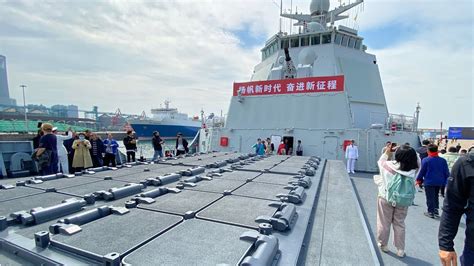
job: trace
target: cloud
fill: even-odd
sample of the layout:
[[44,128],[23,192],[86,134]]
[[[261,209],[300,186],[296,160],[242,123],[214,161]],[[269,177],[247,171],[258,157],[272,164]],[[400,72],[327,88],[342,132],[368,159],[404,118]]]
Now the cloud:
[[[21,98],[18,84],[28,84],[27,101],[49,105],[58,103],[77,104],[82,109],[88,109],[97,104],[102,111],[113,111],[118,107],[125,113],[139,113],[157,106],[168,98],[179,110],[195,115],[203,108],[208,112],[227,112],[233,81],[245,81],[249,79],[254,66],[259,62],[262,43],[278,31],[279,0],[211,1],[172,0],[154,1],[0,1],[0,53],[7,55],[11,93],[17,99]],[[417,0],[401,6],[396,0],[366,1],[363,13],[352,11],[351,16],[357,15],[360,29],[370,31],[370,38],[377,38],[378,31],[401,24],[415,29],[409,36],[400,31],[398,41],[369,51],[377,55],[390,112],[411,113],[417,101],[423,105],[421,126],[433,126],[440,119],[451,120],[453,124],[473,124],[472,116],[447,110],[435,114],[441,96],[446,96],[445,87],[461,88],[451,92],[458,106],[473,103],[467,96],[472,90],[472,35],[472,15],[469,11],[470,1],[453,1],[449,6],[440,1]],[[294,0],[293,10],[306,11],[310,1]],[[416,94],[411,97],[400,98],[398,92],[411,92],[416,89]],[[289,30],[289,22],[284,20],[283,29]],[[289,1],[285,1],[284,9],[290,8]],[[355,24],[352,19],[345,24]]]

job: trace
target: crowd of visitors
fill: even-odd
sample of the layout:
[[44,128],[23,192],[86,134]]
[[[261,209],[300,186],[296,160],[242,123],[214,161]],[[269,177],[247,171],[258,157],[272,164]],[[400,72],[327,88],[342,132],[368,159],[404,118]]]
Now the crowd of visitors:
[[48,123],[42,123],[37,134],[33,140],[34,152],[32,156],[38,164],[40,175],[46,175],[60,173],[70,174],[92,167],[109,166],[116,167],[116,157],[119,145],[113,138],[112,134],[108,134],[107,140],[103,141],[97,134],[90,131],[76,133],[69,129],[65,134],[60,134],[57,129]]
[[[453,241],[456,235],[462,215],[466,214],[466,235],[464,251],[460,259],[462,265],[474,265],[474,219],[473,214],[474,190],[474,146],[464,151],[459,147],[450,147],[446,150],[438,150],[438,146],[428,140],[424,140],[421,147],[415,150],[407,143],[399,147],[388,141],[382,150],[382,154],[378,162],[380,173],[374,176],[374,181],[378,187],[377,214],[377,234],[376,238],[379,248],[384,252],[389,252],[388,243],[391,226],[394,230],[393,242],[397,250],[396,254],[400,257],[405,257],[405,221],[408,211],[408,207],[414,204],[416,190],[414,186],[418,185],[425,193],[427,210],[423,214],[430,218],[435,219],[440,217],[439,205],[439,196],[444,197],[441,219],[439,229],[439,255],[443,265],[456,265],[457,259]],[[346,148],[346,158],[348,158],[348,172],[350,172],[349,156]]]
[[[270,155],[275,153],[275,145],[270,138],[263,139],[258,138],[256,143],[252,147],[257,155]],[[275,154],[279,155],[293,155],[293,144],[289,142],[289,138],[285,138],[280,141]],[[303,148],[302,141],[298,139],[296,150],[296,156],[303,156]]]

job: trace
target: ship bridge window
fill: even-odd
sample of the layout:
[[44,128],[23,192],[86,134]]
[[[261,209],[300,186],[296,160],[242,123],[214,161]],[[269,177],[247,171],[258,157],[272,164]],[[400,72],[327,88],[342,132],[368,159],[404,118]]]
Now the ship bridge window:
[[301,40],[301,46],[309,46],[309,44],[310,40],[308,36],[306,37],[302,37]]
[[362,41],[358,39],[355,41],[355,49],[360,49]]
[[337,35],[336,33],[335,39],[335,43],[340,45],[342,40],[342,35],[338,33]]
[[278,42],[274,42],[271,47],[272,47],[272,54],[278,51]]
[[342,46],[348,46],[348,43],[349,37],[345,35],[343,35],[342,42]]
[[291,46],[292,48],[295,47],[299,47],[299,38],[292,38],[290,41]]
[[281,47],[282,49],[289,48],[289,40],[287,39],[283,39],[285,40],[281,40]]
[[326,44],[331,43],[331,34],[326,34],[322,35],[322,44]]
[[318,35],[314,36],[311,36],[311,45],[319,45],[320,43],[320,36]]
[[354,48],[355,40],[354,38],[350,38],[349,40],[348,47],[350,48]]

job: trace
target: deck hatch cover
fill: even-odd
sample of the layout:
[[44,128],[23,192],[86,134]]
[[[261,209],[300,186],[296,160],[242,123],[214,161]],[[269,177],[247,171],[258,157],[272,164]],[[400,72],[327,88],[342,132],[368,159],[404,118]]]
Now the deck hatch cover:
[[122,262],[133,265],[237,265],[240,260],[249,248],[251,244],[238,238],[249,229],[201,220],[193,219],[188,220],[172,229],[124,258]]

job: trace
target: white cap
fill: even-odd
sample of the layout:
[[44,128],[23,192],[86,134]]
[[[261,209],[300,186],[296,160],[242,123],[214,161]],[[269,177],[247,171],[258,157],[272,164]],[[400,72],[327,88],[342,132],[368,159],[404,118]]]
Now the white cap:
[[57,131],[57,127],[53,127],[52,130],[53,131]]

